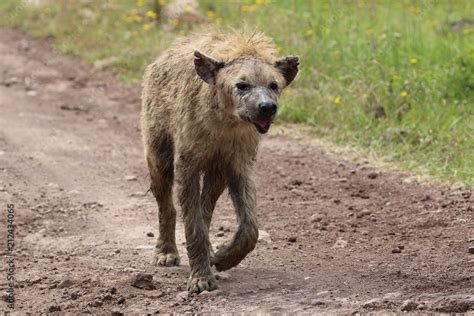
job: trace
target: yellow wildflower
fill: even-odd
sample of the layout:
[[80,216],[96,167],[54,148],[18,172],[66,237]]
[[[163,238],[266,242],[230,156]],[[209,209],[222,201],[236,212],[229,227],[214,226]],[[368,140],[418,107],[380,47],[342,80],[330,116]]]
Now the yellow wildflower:
[[408,92],[404,90],[402,92],[401,90],[400,96],[402,97],[406,97],[408,94]]
[[150,10],[146,12],[146,16],[152,19],[156,19],[157,15],[154,11]]
[[131,16],[127,15],[123,14],[125,15],[122,15],[122,19],[126,22],[128,23],[132,23],[133,22],[133,18]]
[[193,7],[191,5],[187,4],[186,6],[185,4],[184,11],[187,12],[188,12],[188,13],[193,11]]
[[244,12],[254,12],[256,10],[257,6],[255,5],[242,5],[241,7],[241,11]]
[[133,17],[133,18],[135,22],[140,23],[144,20],[143,19],[141,16],[137,15]]
[[411,58],[410,60],[410,64],[414,65],[418,63],[416,62],[418,62],[416,58]]
[[136,4],[139,8],[140,7],[144,6],[144,2],[146,1],[142,0],[136,0]]
[[162,6],[166,4],[166,0],[158,0],[159,5]]
[[366,99],[368,96],[368,94],[366,93],[364,93],[361,95],[363,99]]
[[340,96],[336,96],[334,100],[334,104],[339,105],[341,102],[342,101]]
[[277,46],[276,49],[278,53],[281,53],[283,49],[281,48],[283,47]]
[[265,3],[265,1],[263,0],[255,0],[255,4],[257,5],[261,5]]
[[149,31],[151,29],[151,25],[146,23],[146,24],[143,25],[143,30],[145,31]]
[[314,34],[314,33],[313,29],[307,29],[305,33],[306,36],[310,36]]
[[215,12],[211,10],[208,10],[206,13],[206,14],[209,18],[213,18],[215,16]]

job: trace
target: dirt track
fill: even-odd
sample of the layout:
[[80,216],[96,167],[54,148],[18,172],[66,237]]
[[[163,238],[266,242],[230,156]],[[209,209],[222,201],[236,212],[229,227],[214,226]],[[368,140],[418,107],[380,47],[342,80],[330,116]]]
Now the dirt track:
[[[181,266],[173,268],[155,267],[150,265],[157,231],[157,208],[151,193],[147,193],[148,185],[138,125],[139,87],[118,83],[111,75],[97,71],[80,61],[54,52],[46,42],[34,41],[18,32],[0,30],[0,167],[1,235],[6,236],[6,203],[14,203],[16,210],[16,261],[17,267],[16,312],[50,311],[89,312],[109,311],[150,313],[161,312],[242,312],[300,312],[333,311],[348,313],[376,310],[401,310],[405,300],[405,308],[449,312],[474,310],[474,255],[468,253],[469,240],[474,237],[472,189],[428,186],[406,181],[406,175],[374,169],[367,164],[358,164],[304,142],[280,136],[267,136],[261,145],[257,170],[259,220],[263,236],[254,252],[237,267],[220,275],[218,291],[191,296],[185,292],[188,269],[182,223],[178,224],[178,244],[182,260]],[[216,209],[211,229],[212,243],[217,245],[231,238],[236,225],[230,200],[224,195]],[[154,290],[143,290],[131,286],[133,278],[139,271],[154,275]],[[2,263],[0,287],[6,289],[5,267]],[[6,303],[2,301],[0,311],[7,311]],[[6,247],[2,245],[0,252],[4,256]],[[146,236],[151,231],[155,237]]]

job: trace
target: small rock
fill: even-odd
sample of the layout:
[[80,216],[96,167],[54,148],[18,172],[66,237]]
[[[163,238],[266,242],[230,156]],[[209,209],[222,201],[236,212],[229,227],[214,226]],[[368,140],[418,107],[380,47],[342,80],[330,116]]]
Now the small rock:
[[335,248],[344,248],[346,247],[348,243],[347,241],[342,239],[340,239],[336,240],[336,241],[332,247]]
[[51,305],[50,307],[49,305],[48,312],[52,313],[53,312],[61,311],[61,306],[57,305]]
[[376,179],[378,177],[378,173],[376,172],[371,172],[366,176],[370,179]]
[[116,293],[117,292],[117,288],[115,287],[111,287],[109,290],[109,291],[112,295]]
[[217,272],[215,275],[216,280],[226,280],[230,279],[230,274],[226,272],[222,271],[221,272]]
[[395,248],[390,251],[393,253],[401,253],[402,251],[403,250],[399,248]]
[[146,236],[147,235],[149,237],[154,237],[154,233],[152,232],[147,232]]
[[379,303],[379,299],[375,298],[370,300],[369,300],[363,303],[362,307],[365,308],[373,308],[377,307],[377,306]]
[[310,221],[313,223],[316,223],[321,222],[324,217],[320,214],[316,213],[314,214],[310,217]]
[[263,244],[268,244],[272,242],[272,241],[271,237],[269,233],[263,230],[259,230],[258,232],[259,232],[258,242],[262,243]]
[[74,281],[73,281],[70,279],[64,279],[66,280],[62,280],[57,286],[57,288],[61,289],[66,288],[68,288],[72,286],[73,284],[74,286]]
[[117,254],[121,252],[121,250],[119,249],[117,249],[113,252]]
[[469,246],[468,251],[468,253],[473,254],[474,254],[474,246]]
[[70,294],[71,299],[74,300],[79,299],[77,298],[81,297],[81,293],[77,292],[74,292]]
[[294,186],[298,186],[302,185],[303,182],[297,179],[295,179],[291,181],[290,184],[290,185]]
[[129,175],[125,177],[125,180],[130,181],[136,181],[137,179],[137,177],[133,175]]
[[2,186],[0,186],[0,192],[5,192],[6,190],[6,188]]
[[469,191],[464,191],[466,192],[462,192],[461,194],[465,199],[469,199],[471,197],[472,193]]
[[37,91],[31,90],[30,90],[26,92],[27,96],[29,96],[33,97],[37,95]]
[[124,297],[120,297],[117,301],[118,304],[123,304],[125,302],[125,298]]
[[148,290],[152,290],[156,288],[153,284],[153,275],[151,274],[143,273],[139,273],[133,278],[131,286],[141,289]]
[[96,300],[91,303],[89,305],[93,307],[101,307],[103,304],[104,303],[100,300]]
[[314,299],[315,300],[311,300],[310,304],[316,306],[321,306],[326,304],[326,302],[322,300]]
[[288,237],[287,241],[288,239],[288,241],[293,243],[297,241],[297,237],[295,236],[291,236],[289,237]]
[[219,231],[218,234],[217,232],[215,236],[218,237],[222,237],[226,234],[222,231]]
[[132,193],[129,195],[132,197],[143,197],[147,195],[147,193],[145,192],[140,191]]
[[201,291],[203,292],[199,293],[200,296],[213,297],[218,296],[222,294],[222,290],[216,289],[218,290],[209,291],[205,290],[207,291]]
[[181,292],[176,295],[176,299],[179,301],[186,301],[188,299],[189,295],[188,291],[183,291]]
[[406,300],[402,303],[401,307],[401,311],[405,311],[409,312],[414,310],[417,309],[418,305],[419,304],[411,300]]
[[357,212],[356,217],[356,218],[360,218],[359,219],[372,214],[372,212],[367,209],[363,209],[359,212]]

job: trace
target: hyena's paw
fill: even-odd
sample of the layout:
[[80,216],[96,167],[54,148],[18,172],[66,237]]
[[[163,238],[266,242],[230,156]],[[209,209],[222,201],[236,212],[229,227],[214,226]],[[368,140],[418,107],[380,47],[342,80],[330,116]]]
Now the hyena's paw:
[[209,275],[203,276],[199,276],[201,277],[195,276],[196,277],[191,276],[188,281],[188,285],[187,287],[189,292],[192,293],[199,293],[203,291],[211,291],[217,289],[216,279],[215,278],[211,272]]
[[153,264],[157,266],[178,266],[180,262],[180,259],[179,254],[176,248],[172,250],[167,251],[163,249],[160,249],[163,247],[157,247],[155,251],[154,257],[153,260]]

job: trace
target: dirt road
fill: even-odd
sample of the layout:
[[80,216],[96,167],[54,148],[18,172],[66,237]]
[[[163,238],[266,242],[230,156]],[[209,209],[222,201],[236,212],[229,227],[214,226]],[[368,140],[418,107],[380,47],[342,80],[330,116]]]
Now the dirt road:
[[[157,230],[157,208],[148,186],[138,123],[140,87],[120,84],[111,75],[98,71],[78,60],[55,53],[46,42],[32,40],[18,32],[0,30],[0,161],[1,241],[6,234],[6,203],[14,203],[16,212],[16,312],[142,312],[298,312],[333,311],[349,313],[377,310],[427,310],[445,312],[474,310],[474,255],[468,253],[469,240],[474,238],[472,189],[429,186],[406,181],[407,175],[376,169],[367,164],[359,164],[306,143],[281,136],[267,136],[261,145],[257,169],[259,221],[262,239],[255,250],[237,267],[219,275],[219,291],[190,296],[185,291],[189,268],[185,252],[182,222],[178,224],[178,243],[183,264],[175,268],[153,267],[151,262]],[[211,228],[212,244],[218,245],[231,238],[236,225],[232,207],[226,194],[219,202]],[[132,286],[133,278],[140,272],[152,274],[154,289],[144,290]],[[0,286],[3,292],[6,288],[6,265],[2,260]],[[7,311],[6,301],[1,301],[0,311]],[[5,256],[6,248],[3,242],[0,253]]]

